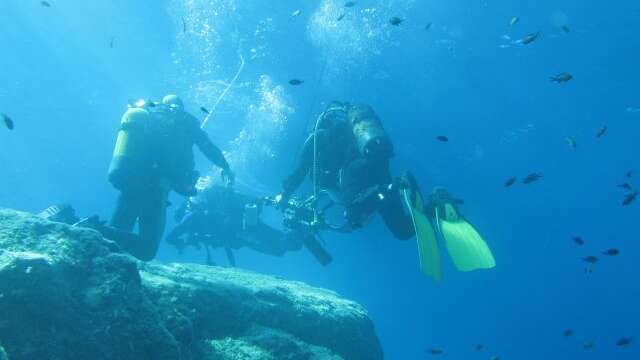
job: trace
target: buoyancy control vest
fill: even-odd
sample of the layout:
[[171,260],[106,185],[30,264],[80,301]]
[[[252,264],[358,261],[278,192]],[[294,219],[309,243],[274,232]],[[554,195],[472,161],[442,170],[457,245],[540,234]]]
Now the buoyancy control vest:
[[160,178],[167,178],[171,183],[184,181],[176,178],[193,170],[192,136],[186,126],[179,126],[177,122],[181,120],[177,111],[169,106],[152,102],[148,102],[128,109],[123,115],[117,137],[114,151],[109,170],[109,180],[116,189],[133,188],[148,185],[150,181]]

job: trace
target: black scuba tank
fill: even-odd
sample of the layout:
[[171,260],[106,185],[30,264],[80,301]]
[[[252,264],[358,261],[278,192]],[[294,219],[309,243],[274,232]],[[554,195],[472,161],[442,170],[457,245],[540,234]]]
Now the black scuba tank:
[[357,147],[362,156],[369,157],[376,157],[389,158],[394,155],[393,145],[389,137],[384,129],[378,116],[369,105],[361,104],[357,104],[349,107],[347,115],[347,120],[352,130]]

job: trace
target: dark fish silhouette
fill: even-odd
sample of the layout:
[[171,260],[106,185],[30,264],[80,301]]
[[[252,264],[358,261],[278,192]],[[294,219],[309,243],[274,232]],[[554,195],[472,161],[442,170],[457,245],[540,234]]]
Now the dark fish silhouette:
[[109,46],[112,50],[114,47],[114,42],[115,38],[113,36],[110,40]]
[[14,123],[12,119],[8,116],[5,114],[0,114],[7,129],[12,130],[14,130]]
[[484,349],[484,345],[482,344],[478,344],[475,346],[475,350],[478,351],[480,351]]
[[337,19],[337,21],[340,21],[347,15],[344,13],[340,15]]
[[51,4],[47,1],[40,1],[40,5],[43,7],[51,7]]
[[541,177],[542,179],[542,174],[538,173],[533,173],[528,175],[523,179],[522,183],[525,184],[529,184],[538,181]]
[[354,1],[349,1],[344,4],[344,7],[349,8],[354,6],[358,3]]
[[626,177],[628,178],[632,178],[633,174],[633,172],[634,171],[630,170],[626,173]]
[[582,259],[582,260],[588,263],[593,264],[597,262],[598,262],[599,259],[595,256],[587,256]]
[[573,79],[573,75],[572,75],[568,73],[560,73],[550,78],[551,81],[557,83],[562,83],[567,82]]
[[516,183],[517,179],[517,177],[511,177],[504,183],[504,187],[510,187]]
[[538,32],[536,33],[532,33],[527,35],[519,41],[521,44],[526,45],[530,44],[534,42],[538,39],[540,33]]
[[289,81],[289,84],[293,86],[297,86],[302,84],[305,82],[302,80],[297,79],[293,79]]
[[622,338],[620,338],[616,343],[617,346],[621,347],[630,345],[632,342],[632,338],[624,337]]
[[591,349],[595,348],[595,344],[594,341],[585,341],[583,344],[583,348],[586,349]]
[[632,190],[632,188],[630,184],[628,183],[623,183],[618,185],[617,186],[617,187],[622,188],[628,190]]
[[596,138],[600,138],[605,135],[608,129],[607,126],[604,126],[600,128],[596,134]]
[[497,356],[493,356],[489,359],[492,360],[498,360],[501,359]]
[[564,32],[566,33],[570,33],[570,31],[571,31],[569,27],[565,25],[564,25],[561,27]]
[[184,17],[181,18],[182,22],[183,33],[186,33],[187,31],[187,26],[186,21]]
[[393,26],[397,26],[401,25],[404,21],[405,20],[399,17],[395,16],[389,19],[389,23]]
[[449,140],[450,139],[446,136],[442,135],[436,137],[437,140],[443,142],[448,142]]
[[428,350],[430,354],[435,355],[439,355],[443,354],[443,350],[435,348],[433,348]]
[[208,115],[210,114],[210,111],[204,107],[202,106],[201,105],[200,109],[202,112]]
[[431,26],[432,28],[432,23],[427,23],[424,28],[426,30],[430,30]]
[[601,253],[608,256],[616,256],[620,254],[620,251],[618,249],[612,248],[613,249],[609,249]]
[[565,337],[569,337],[573,335],[574,333],[575,332],[571,329],[566,329],[563,333],[563,334]]
[[577,147],[577,143],[575,139],[570,137],[567,137],[566,140],[569,146],[573,148],[575,148]]
[[520,18],[518,16],[514,16],[510,21],[509,24],[510,26],[514,26],[515,25],[519,22]]
[[573,239],[574,243],[575,243],[580,246],[584,245],[585,242],[584,241],[581,237],[577,236],[575,237],[573,237]]
[[623,201],[622,206],[626,206],[629,205],[635,201],[638,193],[637,194],[637,190],[626,196]]

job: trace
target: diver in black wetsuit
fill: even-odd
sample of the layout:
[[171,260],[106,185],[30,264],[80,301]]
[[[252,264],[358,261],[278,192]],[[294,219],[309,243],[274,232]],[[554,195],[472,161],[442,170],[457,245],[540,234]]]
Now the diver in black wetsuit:
[[231,265],[235,266],[235,259],[231,250],[247,247],[264,254],[275,256],[283,256],[286,252],[300,250],[304,243],[297,237],[292,234],[280,231],[264,223],[259,217],[262,206],[262,199],[256,199],[239,193],[225,186],[215,185],[210,178],[201,178],[198,194],[190,198],[185,205],[176,211],[177,226],[167,235],[167,241],[181,250],[190,245],[199,248],[203,246],[207,252],[207,263],[211,263],[209,249],[221,247],[225,249]]
[[[110,224],[113,229],[119,230],[113,239],[126,251],[145,262],[154,258],[164,231],[169,192],[173,190],[182,195],[189,196],[195,194],[195,185],[198,175],[194,169],[193,146],[197,146],[207,159],[222,169],[229,182],[233,182],[233,175],[222,153],[211,141],[208,136],[200,127],[197,119],[185,111],[181,99],[174,95],[167,95],[161,103],[142,102],[131,108],[123,115],[121,128],[118,134],[113,157],[109,170],[109,180],[120,193]],[[139,229],[139,235],[131,233],[137,221]]]
[[280,196],[280,202],[284,205],[309,174],[316,192],[327,192],[335,202],[342,204],[345,208],[346,226],[352,230],[361,227],[367,218],[375,212],[379,213],[386,225],[396,238],[403,240],[411,238],[415,233],[411,217],[405,210],[398,189],[401,185],[415,187],[415,183],[409,173],[394,181],[389,170],[389,162],[394,155],[392,143],[384,130],[378,117],[370,106],[361,104],[353,105],[346,103],[334,102],[319,116],[314,130],[305,143],[296,167],[292,174],[284,181],[283,190]]

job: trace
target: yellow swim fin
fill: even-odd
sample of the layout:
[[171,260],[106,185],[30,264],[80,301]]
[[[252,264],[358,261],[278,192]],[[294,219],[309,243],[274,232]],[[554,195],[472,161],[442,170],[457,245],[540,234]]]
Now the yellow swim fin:
[[401,193],[412,218],[416,234],[420,264],[420,268],[423,273],[439,282],[442,278],[441,263],[439,245],[437,239],[436,234],[431,222],[425,213],[423,201],[421,194],[417,190],[403,189]]
[[495,260],[487,244],[473,226],[464,219],[457,211],[454,205],[450,203],[445,203],[436,208],[436,221],[448,251],[457,269],[464,272],[482,269],[489,269],[495,267]]

